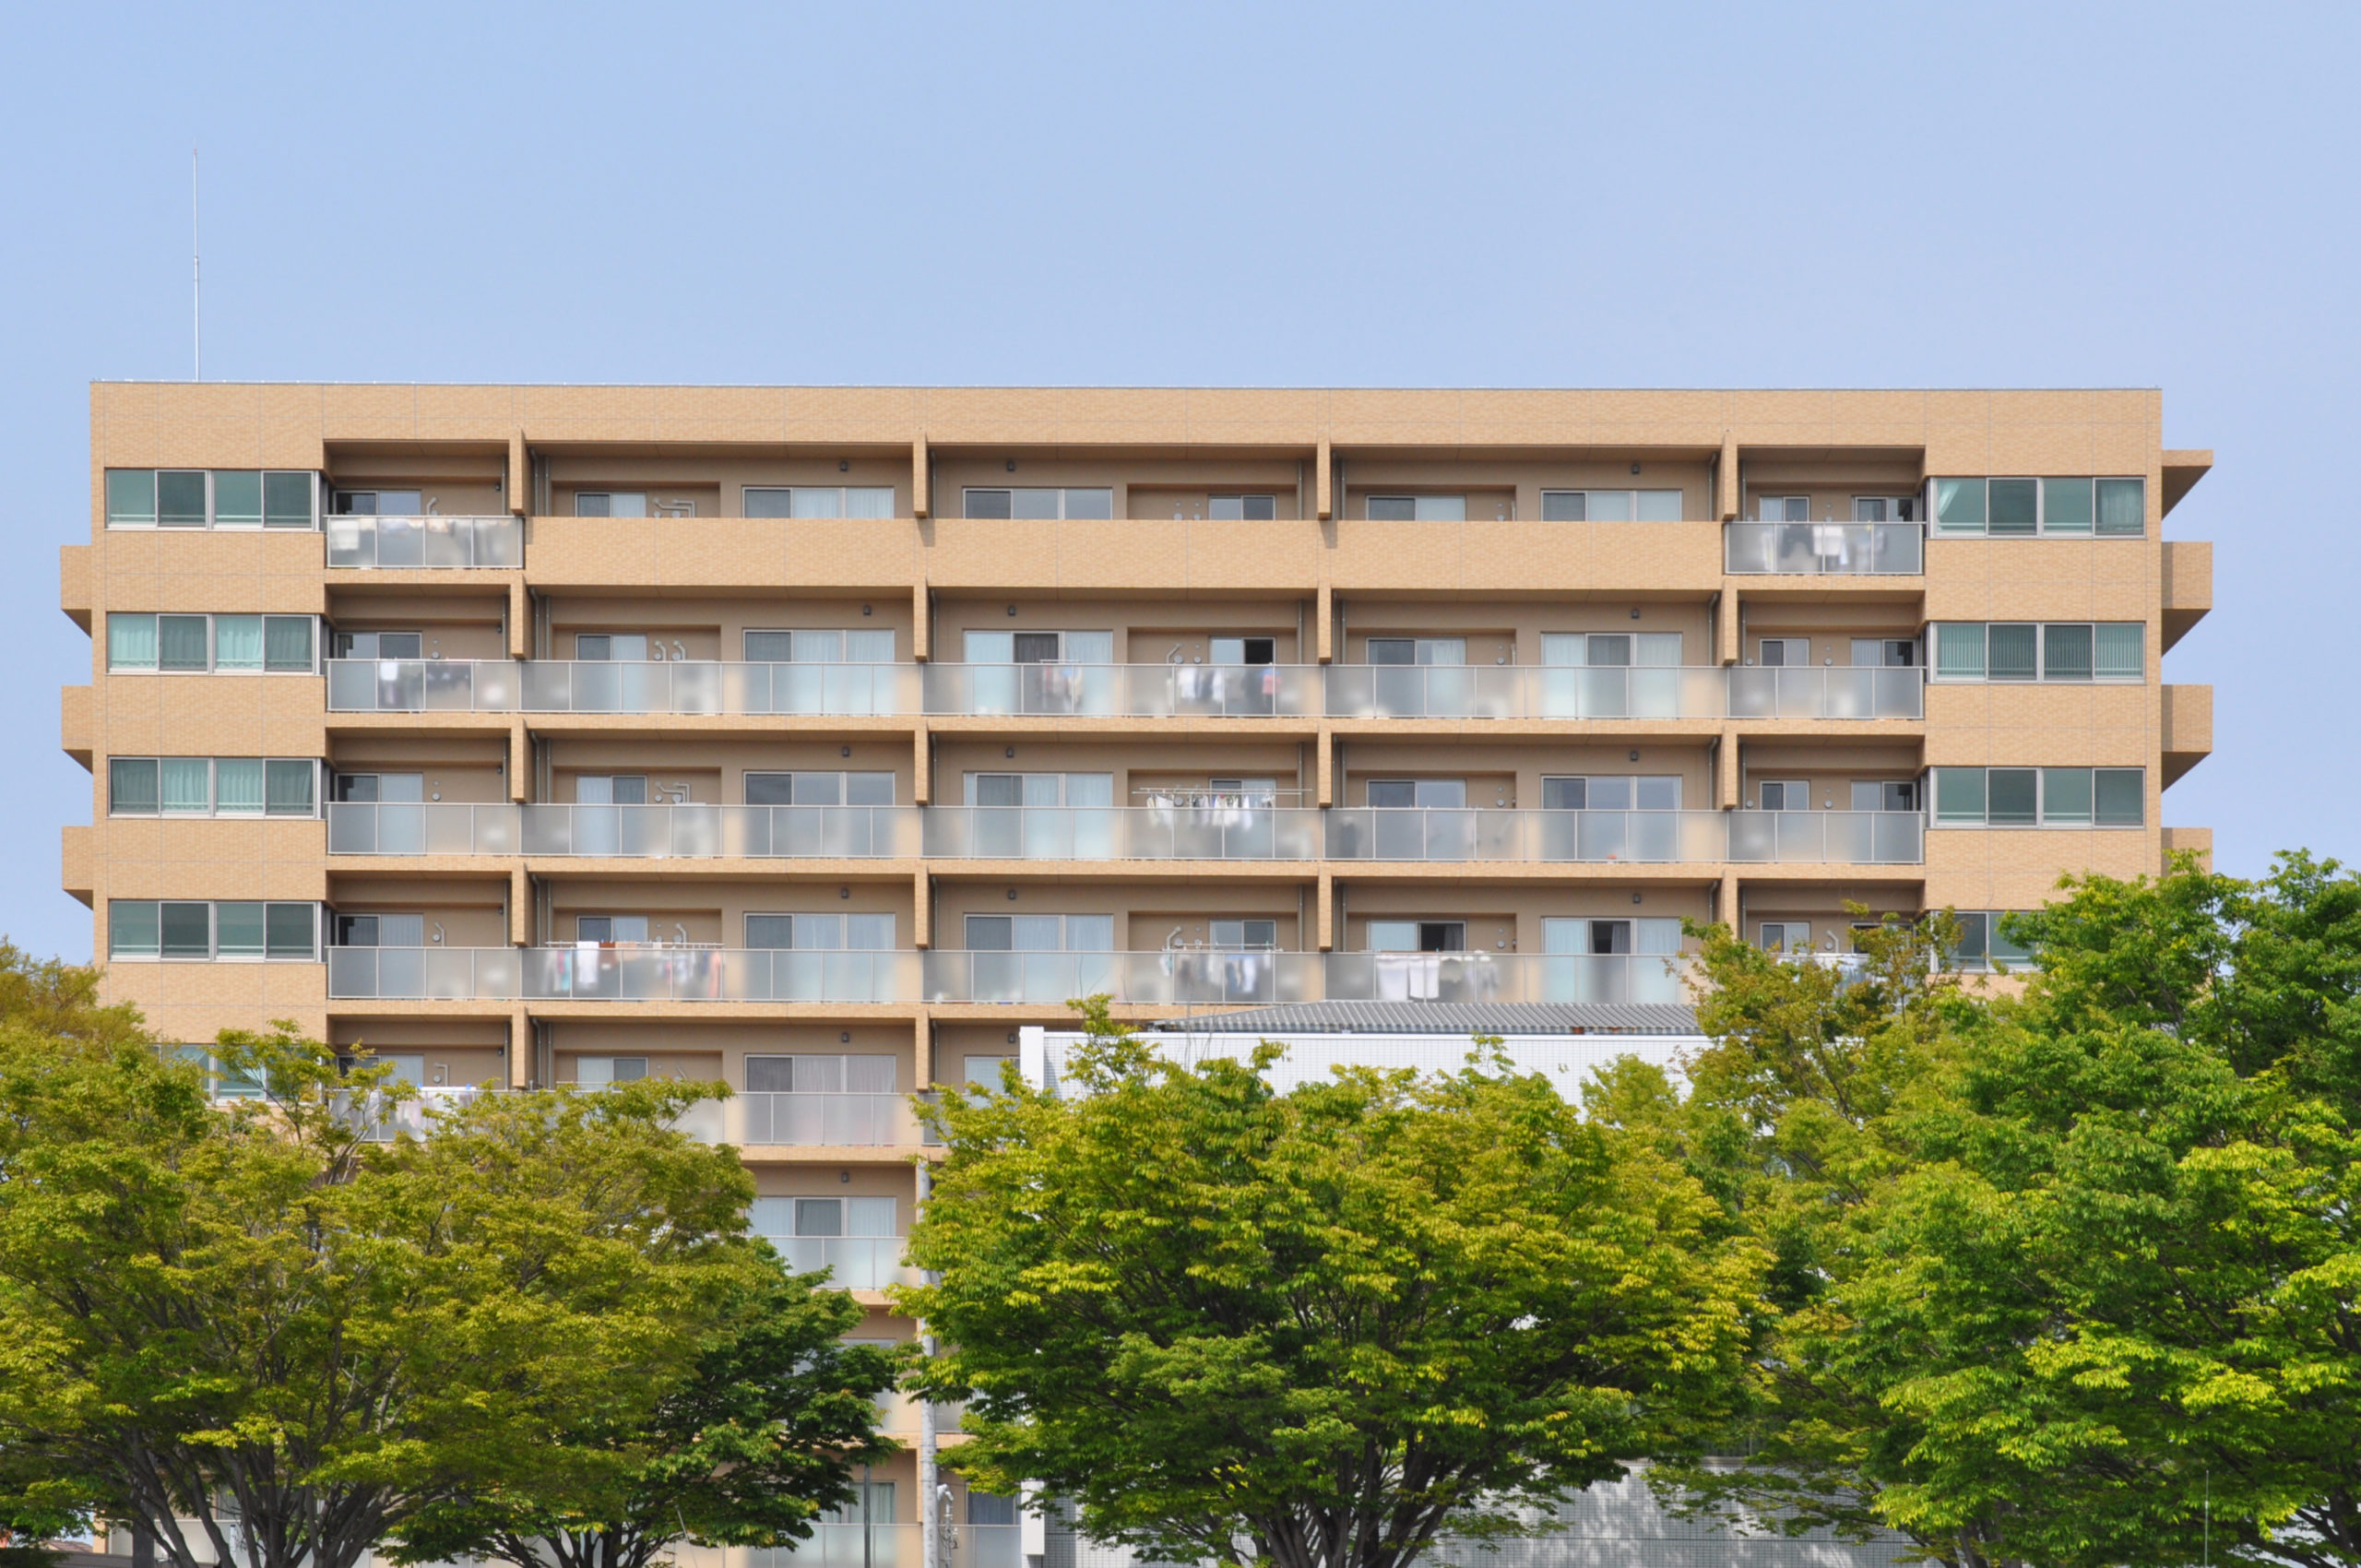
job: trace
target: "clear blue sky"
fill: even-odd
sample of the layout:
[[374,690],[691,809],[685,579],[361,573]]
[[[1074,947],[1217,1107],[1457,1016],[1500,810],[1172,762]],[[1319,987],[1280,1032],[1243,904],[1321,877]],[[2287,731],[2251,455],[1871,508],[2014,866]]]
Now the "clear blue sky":
[[2167,445],[2215,446],[2219,466],[2166,525],[2170,536],[2215,540],[2217,611],[2168,658],[2167,678],[2217,685],[2216,754],[2165,798],[2167,822],[2214,826],[2223,868],[2255,873],[2280,846],[2361,856],[2354,810],[2355,591],[2361,7],[2331,5],[1344,6],[442,5],[14,6],[0,11],[6,149],[0,178],[0,457],[22,483],[6,524],[0,607],[24,635],[0,711],[17,754],[0,782],[0,927],[37,951],[88,955],[88,913],[57,889],[58,823],[88,821],[89,777],[56,748],[58,687],[89,679],[88,641],[57,611],[56,545],[87,539],[87,381],[189,374],[188,149],[205,155],[206,374],[226,379],[623,382],[1619,386],[2161,386]]

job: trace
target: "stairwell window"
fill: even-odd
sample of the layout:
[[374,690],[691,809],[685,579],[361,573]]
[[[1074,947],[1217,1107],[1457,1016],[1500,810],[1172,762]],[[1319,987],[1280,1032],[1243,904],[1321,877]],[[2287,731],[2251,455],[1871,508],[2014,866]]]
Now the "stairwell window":
[[2143,768],[2034,767],[1932,768],[1935,827],[2139,827],[2144,825],[2145,791]]

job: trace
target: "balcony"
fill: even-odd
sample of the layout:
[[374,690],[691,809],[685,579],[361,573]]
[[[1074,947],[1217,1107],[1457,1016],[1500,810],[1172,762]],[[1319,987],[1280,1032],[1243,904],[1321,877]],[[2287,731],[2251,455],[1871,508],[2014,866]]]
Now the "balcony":
[[1322,857],[1323,813],[1316,809],[1205,806],[1099,808],[931,807],[924,812],[924,852],[928,857],[1052,860],[1316,861]]
[[1795,863],[1917,864],[1923,859],[1921,815],[1906,812],[1605,811],[1219,806],[1096,808],[397,803],[333,802],[327,807],[329,852],[350,856],[521,855],[532,857],[822,859],[916,858],[1058,861],[1611,863]]
[[927,1002],[1052,1005],[1103,992],[1121,1003],[1149,1005],[1262,1005],[1323,1000],[1485,1002],[1681,1002],[1683,959],[1654,956],[1241,952],[1179,949],[1132,953],[1016,953],[939,951],[923,955]]
[[340,855],[523,855],[540,857],[682,858],[884,858],[915,856],[920,848],[919,812],[914,807],[864,806],[841,807],[704,804],[593,805],[557,803],[331,803],[327,807],[329,852]]
[[327,664],[328,708],[337,712],[489,712],[868,717],[917,713],[919,666],[890,664],[332,659]]
[[705,1101],[690,1108],[676,1125],[701,1142],[750,1146],[861,1147],[915,1146],[920,1143],[920,1130],[908,1096],[890,1093],[746,1092],[721,1101]]
[[1520,955],[1501,953],[1311,953],[1180,949],[1146,952],[818,952],[669,948],[338,948],[328,949],[328,997],[337,1001],[433,1001],[994,1004],[1057,1007],[1070,999],[1106,992],[1121,1003],[1143,1005],[1260,1005],[1323,1000],[1481,1002],[1680,1002],[1687,959],[1656,955]]
[[1249,717],[1316,717],[1322,710],[1322,666],[1247,666],[942,663],[924,666],[924,712],[940,716]]
[[337,1110],[354,1125],[362,1140],[369,1142],[393,1142],[403,1134],[421,1137],[429,1134],[441,1117],[465,1108],[482,1094],[503,1092],[478,1086],[433,1087],[417,1088],[414,1098],[396,1101],[377,1092],[355,1099],[351,1095],[341,1096]]
[[1919,523],[1738,522],[1725,524],[1725,572],[1731,575],[1866,576],[1922,575],[1924,570],[1924,529]]
[[915,1271],[906,1269],[901,1262],[905,1244],[903,1238],[778,1236],[763,1237],[778,1251],[790,1271],[805,1273],[826,1269],[831,1271],[831,1284],[839,1289],[874,1290],[915,1280]]
[[519,569],[523,566],[524,533],[521,519],[508,516],[466,517],[336,516],[325,519],[327,565],[331,568],[386,569],[495,568]]
[[1797,667],[1294,666],[790,664],[336,659],[328,662],[328,708],[337,712],[484,712],[872,717],[1047,717],[1525,719],[1922,719],[1924,671],[1915,668]]
[[669,947],[572,946],[559,947],[457,948],[335,947],[327,950],[327,994],[334,1000],[445,1000],[806,1003],[870,1004],[914,1001],[919,995],[919,955],[909,952],[838,952]]
[[[754,1548],[744,1552],[748,1568],[925,1568],[921,1524],[821,1522],[814,1525],[810,1537],[791,1548]],[[954,1568],[1001,1568],[1000,1564],[976,1561]],[[776,1246],[784,1239],[772,1238]],[[975,1528],[960,1525],[961,1531]]]

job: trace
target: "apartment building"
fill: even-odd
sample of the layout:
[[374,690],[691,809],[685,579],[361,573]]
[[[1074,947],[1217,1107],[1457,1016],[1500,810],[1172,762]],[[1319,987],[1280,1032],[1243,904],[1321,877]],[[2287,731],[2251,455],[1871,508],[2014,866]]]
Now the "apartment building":
[[[1991,917],[2040,903],[2063,872],[2150,873],[2210,834],[2168,825],[2165,790],[2210,750],[2211,688],[2165,683],[2163,657],[2210,607],[2211,547],[2160,537],[2212,454],[2165,447],[2155,391],[1673,392],[98,385],[92,389],[90,540],[62,551],[64,608],[91,637],[91,682],[64,693],[64,746],[92,771],[92,825],[64,829],[64,885],[90,906],[108,992],[189,1043],[274,1017],[391,1058],[426,1090],[693,1075],[739,1091],[699,1126],[742,1147],[760,1186],[756,1227],[862,1293],[881,1337],[908,1333],[884,1302],[918,1193],[908,1093],[996,1074],[1026,1028],[1067,1025],[1067,998],[1105,991],[1134,1019],[1297,1004],[1677,1005],[1684,918],[1726,921],[1770,945],[1842,952],[1858,921],[1955,909],[1967,967],[2010,956]],[[1003,1503],[956,1499],[977,1565],[1017,1547]],[[915,1531],[919,1477],[908,1463],[873,1491],[871,1521]]]

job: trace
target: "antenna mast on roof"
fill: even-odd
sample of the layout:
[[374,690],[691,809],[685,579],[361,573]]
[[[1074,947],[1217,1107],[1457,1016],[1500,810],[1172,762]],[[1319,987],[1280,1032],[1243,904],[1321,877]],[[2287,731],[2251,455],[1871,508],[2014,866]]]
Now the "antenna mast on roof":
[[194,359],[193,380],[202,381],[200,204],[198,149],[192,148],[192,246],[193,283],[193,346]]

